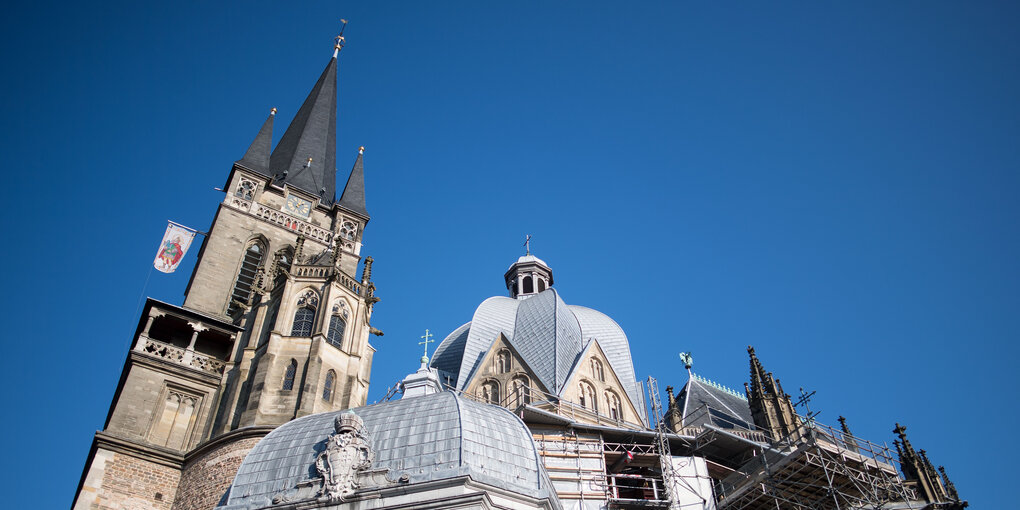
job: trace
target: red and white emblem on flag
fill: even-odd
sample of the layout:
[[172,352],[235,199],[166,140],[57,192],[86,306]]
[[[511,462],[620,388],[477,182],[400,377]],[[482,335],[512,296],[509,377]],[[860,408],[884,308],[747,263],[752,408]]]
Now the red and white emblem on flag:
[[165,273],[173,273],[190,246],[195,235],[195,231],[189,230],[178,225],[171,223],[167,228],[154,261],[154,268]]

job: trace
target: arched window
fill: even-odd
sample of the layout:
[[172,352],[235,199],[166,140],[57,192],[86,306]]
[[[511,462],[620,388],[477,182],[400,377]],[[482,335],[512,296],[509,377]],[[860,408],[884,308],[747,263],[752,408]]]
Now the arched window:
[[231,295],[231,300],[228,306],[227,312],[231,317],[241,309],[235,302],[247,303],[251,295],[252,288],[258,269],[262,262],[264,249],[258,242],[254,242],[245,251],[242,261]]
[[610,418],[617,420],[623,420],[622,409],[622,404],[618,395],[615,392],[611,391],[606,391],[605,396],[608,408]]
[[331,401],[332,396],[335,382],[336,374],[332,369],[327,372],[323,388],[322,394],[322,398],[327,401]]
[[330,319],[327,340],[330,344],[338,348],[343,348],[344,330],[345,332],[346,322],[342,316],[334,314]]
[[499,384],[495,381],[488,381],[483,383],[479,389],[478,395],[481,400],[486,403],[498,405],[500,400],[499,393]]
[[510,393],[507,397],[511,404],[511,407],[515,407],[531,403],[530,396],[530,380],[525,376],[517,376],[511,380]]
[[605,381],[604,369],[602,363],[598,360],[592,357],[591,362],[591,368],[593,377],[594,377],[601,382]]
[[538,292],[542,292],[547,289],[546,288],[546,283],[544,279],[540,278],[539,278],[537,283],[538,291]]
[[583,382],[580,385],[579,398],[579,402],[582,408],[588,409],[597,413],[598,409],[597,395],[594,389],[594,387],[587,383]]
[[522,294],[529,294],[534,292],[533,280],[531,276],[525,276],[523,280],[523,287]]
[[509,350],[503,349],[497,353],[496,360],[496,373],[506,373],[510,372],[511,368],[511,356]]
[[291,336],[304,337],[311,336],[318,299],[317,295],[313,291],[309,290],[298,299],[297,304],[298,308],[295,314],[292,329]]
[[285,371],[282,388],[285,391],[293,389],[296,373],[297,367],[297,361],[292,358]]
[[334,304],[332,308],[332,315],[330,319],[327,336],[327,341],[334,346],[345,351],[349,350],[349,346],[344,343],[345,338],[344,335],[349,314],[347,306],[342,300]]

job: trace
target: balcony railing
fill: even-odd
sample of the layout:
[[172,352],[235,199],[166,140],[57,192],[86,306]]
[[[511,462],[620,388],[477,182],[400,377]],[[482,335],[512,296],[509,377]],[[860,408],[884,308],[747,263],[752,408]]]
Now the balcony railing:
[[147,354],[209,373],[218,375],[222,375],[226,366],[225,362],[214,357],[191,350],[179,347],[142,336],[140,336],[137,350]]

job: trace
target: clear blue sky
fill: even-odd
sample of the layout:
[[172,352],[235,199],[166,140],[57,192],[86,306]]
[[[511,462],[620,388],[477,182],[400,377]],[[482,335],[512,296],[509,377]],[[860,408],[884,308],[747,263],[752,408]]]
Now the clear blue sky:
[[811,405],[828,424],[842,413],[859,436],[892,443],[894,422],[907,424],[911,441],[947,469],[960,491],[977,509],[1014,506],[1004,484],[1014,477],[1019,290],[1020,14],[1015,3],[925,2],[595,4],[378,3],[369,8],[341,2],[179,2],[25,3],[9,6],[1,22],[4,172],[3,306],[5,321],[4,478],[14,489],[3,505],[58,508],[70,505],[94,431],[102,426],[136,321],[140,294],[180,304],[195,251],[175,275],[146,277],[166,220],[208,228],[230,165],[242,155],[271,107],[279,108],[277,139],[328,60],[341,16],[350,20],[341,65],[338,158],[342,183],[360,145],[364,144],[369,213],[364,253],[374,256],[379,302],[373,322],[387,334],[376,345],[370,402],[417,365],[418,338],[427,327],[441,337],[469,319],[484,297],[503,294],[502,273],[521,252],[524,233],[534,234],[533,251],[553,266],[557,287],[567,302],[596,308],[616,319],[630,336],[637,373],[679,387],[685,380],[677,352],[693,351],[696,372],[734,388],[746,381],[748,343],[792,394],[801,386],[818,392]]

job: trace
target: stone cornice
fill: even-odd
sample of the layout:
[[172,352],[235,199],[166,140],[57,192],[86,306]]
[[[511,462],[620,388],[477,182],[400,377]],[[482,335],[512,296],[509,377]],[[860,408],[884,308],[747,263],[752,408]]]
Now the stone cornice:
[[170,449],[142,443],[136,440],[115,435],[100,430],[95,436],[95,447],[109,450],[179,470],[183,468],[184,456]]
[[204,454],[226,443],[254,437],[263,437],[276,428],[272,426],[252,426],[234,430],[213,438],[198,445],[184,456],[184,462],[187,463]]

